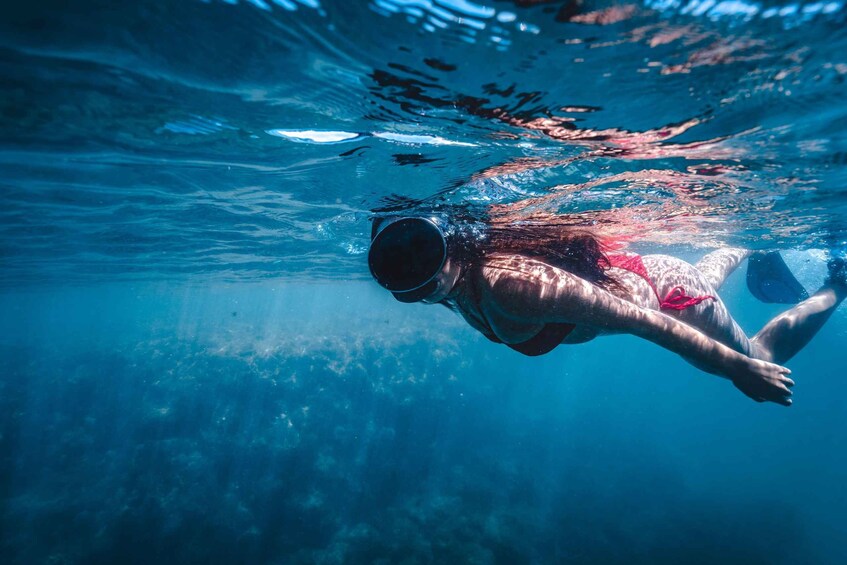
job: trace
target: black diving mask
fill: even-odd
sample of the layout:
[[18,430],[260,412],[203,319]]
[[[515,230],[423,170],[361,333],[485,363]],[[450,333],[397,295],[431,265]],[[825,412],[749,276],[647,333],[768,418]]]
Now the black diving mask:
[[377,282],[392,293],[398,301],[409,303],[421,301],[436,292],[439,284],[437,279],[447,259],[448,244],[446,236],[434,219],[417,217],[402,217],[395,219],[377,220],[374,225],[372,239],[368,257],[368,263],[372,275]]

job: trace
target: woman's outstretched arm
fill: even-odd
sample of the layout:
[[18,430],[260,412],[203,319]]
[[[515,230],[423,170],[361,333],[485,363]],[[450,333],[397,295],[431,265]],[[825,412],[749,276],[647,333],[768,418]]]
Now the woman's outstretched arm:
[[602,331],[631,334],[644,338],[680,355],[700,369],[728,378],[745,394],[758,401],[768,400],[785,405],[791,404],[789,387],[795,383],[787,376],[791,371],[778,365],[751,358],[724,345],[685,323],[657,311],[641,308],[567,272],[542,263],[515,256],[493,257],[483,269],[481,282],[482,306],[492,315],[496,332],[496,318],[536,323],[561,322],[588,325]]

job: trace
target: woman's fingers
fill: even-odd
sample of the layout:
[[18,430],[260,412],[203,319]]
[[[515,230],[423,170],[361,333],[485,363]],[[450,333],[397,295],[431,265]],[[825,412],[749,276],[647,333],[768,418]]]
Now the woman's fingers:
[[778,390],[772,399],[773,401],[786,406],[790,406],[792,402],[790,398],[794,393],[784,385],[781,383],[777,385]]
[[778,394],[782,395],[783,396],[789,396],[793,395],[793,392],[785,386],[781,384],[777,385],[777,387],[779,390]]
[[[771,384],[772,390],[776,395],[781,396],[791,396],[793,393],[785,383],[780,381],[776,381]],[[774,392],[773,389],[777,389]]]
[[[789,406],[793,403],[790,397],[794,394],[789,387],[793,387],[795,383],[793,380],[781,374],[778,374],[773,377],[765,381],[769,390],[765,397],[769,400],[785,406]],[[785,368],[778,366],[780,370]]]
[[735,385],[748,396],[758,402],[770,401],[787,407],[792,405],[791,397],[794,393],[789,389],[795,385],[794,381],[787,376],[792,371],[780,365],[760,360],[750,359],[750,373],[733,380]]

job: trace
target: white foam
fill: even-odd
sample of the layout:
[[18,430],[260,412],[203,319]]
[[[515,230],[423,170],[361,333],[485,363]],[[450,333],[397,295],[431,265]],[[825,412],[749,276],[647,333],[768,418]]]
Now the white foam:
[[290,130],[275,129],[266,131],[268,134],[296,141],[309,141],[317,143],[335,143],[354,139],[361,136],[359,133],[346,132],[342,131],[326,131],[304,130]]
[[455,146],[474,147],[477,145],[471,143],[455,141],[436,136],[403,134],[388,132],[375,132],[371,134],[375,137],[401,143],[420,145]]

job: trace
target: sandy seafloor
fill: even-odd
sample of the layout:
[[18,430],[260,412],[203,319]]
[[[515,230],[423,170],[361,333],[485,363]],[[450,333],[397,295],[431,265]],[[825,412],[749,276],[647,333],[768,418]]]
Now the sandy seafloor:
[[[847,315],[842,307],[816,341],[790,363],[796,381],[794,406],[759,405],[744,397],[727,381],[696,371],[674,355],[631,337],[612,337],[531,360],[485,340],[444,308],[397,304],[371,283],[268,284],[184,286],[168,283],[142,283],[6,292],[0,298],[0,528],[0,562],[11,563],[842,563],[847,558],[844,357]],[[736,274],[723,294],[747,331],[757,328],[779,308],[754,303]]]

